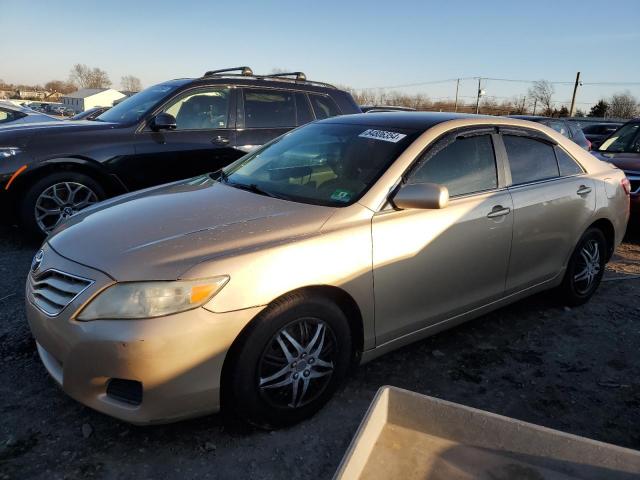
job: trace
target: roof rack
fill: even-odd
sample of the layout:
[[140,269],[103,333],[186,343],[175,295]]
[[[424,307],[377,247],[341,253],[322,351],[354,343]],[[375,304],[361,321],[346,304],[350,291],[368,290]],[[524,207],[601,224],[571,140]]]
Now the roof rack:
[[247,66],[240,66],[240,67],[221,69],[208,71],[202,76],[206,77],[228,72],[239,71],[242,76],[253,76],[253,72],[251,68]]
[[[280,79],[281,81],[294,82],[304,82],[308,85],[317,86],[336,89],[337,87],[327,83],[310,80],[309,81],[304,73],[300,71],[292,72],[278,73],[266,75],[255,75],[250,67],[246,66],[240,66],[242,67],[229,68],[207,71],[202,78],[214,76],[243,77],[252,77],[258,80]],[[233,74],[228,72],[239,72],[239,74]],[[228,73],[228,75],[223,75]]]
[[289,72],[277,73],[266,75],[266,77],[295,77],[296,82],[297,81],[304,81],[308,80],[304,72],[299,71],[295,72]]

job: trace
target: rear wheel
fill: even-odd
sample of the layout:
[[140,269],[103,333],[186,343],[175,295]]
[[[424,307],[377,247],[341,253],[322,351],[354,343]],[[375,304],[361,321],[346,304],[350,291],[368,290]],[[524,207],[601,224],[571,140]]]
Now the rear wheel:
[[26,192],[20,208],[21,224],[31,232],[37,235],[46,235],[72,215],[89,206],[105,198],[105,193],[102,187],[89,176],[74,172],[61,172],[43,178],[32,185]]
[[569,262],[561,288],[562,298],[568,305],[575,306],[580,305],[588,301],[598,288],[604,273],[607,244],[603,234],[598,228],[590,228],[583,234],[574,251]]
[[276,428],[297,422],[312,415],[328,401],[347,373],[351,357],[351,335],[345,315],[334,303],[322,297],[298,293],[283,298],[271,306],[255,321],[245,339],[234,354],[226,388],[227,400],[241,418],[250,423],[263,428]]

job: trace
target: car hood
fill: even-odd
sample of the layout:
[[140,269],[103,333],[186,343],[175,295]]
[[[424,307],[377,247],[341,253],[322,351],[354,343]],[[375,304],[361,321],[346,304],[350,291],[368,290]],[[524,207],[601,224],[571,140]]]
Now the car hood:
[[267,197],[221,184],[207,177],[198,178],[153,188],[109,200],[73,217],[50,237],[48,242],[55,251],[71,260],[102,271],[117,280],[174,280],[194,265],[203,261],[288,240],[292,238],[315,234],[336,209],[298,203]]
[[0,127],[0,145],[5,140],[14,140],[18,138],[30,139],[36,135],[40,138],[44,135],[52,134],[52,135],[86,131],[105,130],[120,126],[114,123],[87,121],[79,121],[73,122],[53,119],[53,121],[44,121],[32,123],[16,123],[12,122]]
[[611,153],[596,151],[597,152],[592,152],[596,158],[613,164],[622,170],[636,172],[640,171],[640,154],[636,153]]

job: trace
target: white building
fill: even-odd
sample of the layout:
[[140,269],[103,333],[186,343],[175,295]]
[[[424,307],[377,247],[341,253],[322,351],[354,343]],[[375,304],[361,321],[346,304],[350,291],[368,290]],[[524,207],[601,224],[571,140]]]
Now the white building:
[[116,100],[123,98],[126,96],[114,89],[100,88],[102,89],[82,89],[66,95],[62,97],[62,103],[76,112],[81,112],[99,106],[112,106]]

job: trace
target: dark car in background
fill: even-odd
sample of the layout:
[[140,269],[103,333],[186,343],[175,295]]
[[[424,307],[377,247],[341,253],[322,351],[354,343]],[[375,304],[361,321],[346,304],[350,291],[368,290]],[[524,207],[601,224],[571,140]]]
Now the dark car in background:
[[580,126],[585,136],[592,144],[592,148],[595,149],[601,145],[602,141],[612,134],[624,124],[620,122],[594,122],[584,123],[580,122]]
[[601,145],[596,151],[592,152],[597,158],[611,163],[623,170],[629,181],[630,185],[630,200],[632,212],[636,218],[640,211],[640,118],[629,121],[626,123],[603,141]]
[[26,107],[21,107],[8,102],[0,102],[0,128],[7,126],[24,125],[33,123],[48,122],[56,122],[59,120],[46,114],[41,113]]
[[570,122],[563,118],[553,118],[541,116],[527,115],[511,115],[510,117],[534,122],[543,124],[555,130],[564,136],[572,140],[577,144],[586,150],[591,150],[592,146],[590,141],[585,136],[580,126],[574,122]]
[[72,116],[68,119],[73,121],[80,120],[95,120],[99,116],[111,108],[112,107],[95,107],[84,111]]
[[93,121],[59,122],[50,128],[45,125],[0,129],[0,199],[4,213],[35,233],[47,233],[76,212],[107,197],[218,170],[259,146],[299,126],[314,120],[361,112],[351,95],[329,84],[307,80],[302,72],[255,76],[249,67],[208,71],[201,78],[172,80],[148,88],[106,111]]

